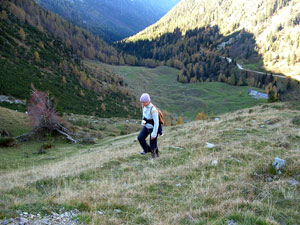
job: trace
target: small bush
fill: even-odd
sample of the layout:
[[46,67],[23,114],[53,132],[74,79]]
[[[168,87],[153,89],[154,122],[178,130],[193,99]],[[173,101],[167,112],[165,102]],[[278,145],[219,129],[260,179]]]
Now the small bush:
[[38,150],[38,154],[45,154],[47,149],[48,149],[53,147],[51,143],[48,142],[48,143],[43,144]]
[[90,135],[86,135],[88,136],[83,137],[82,142],[84,144],[96,144],[97,142],[96,143],[96,138],[90,136]]
[[12,137],[0,137],[0,147],[10,147],[16,144],[16,139]]

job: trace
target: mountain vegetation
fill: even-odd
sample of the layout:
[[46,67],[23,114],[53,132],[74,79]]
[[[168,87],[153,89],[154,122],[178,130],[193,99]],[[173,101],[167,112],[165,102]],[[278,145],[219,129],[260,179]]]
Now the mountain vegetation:
[[[233,88],[232,85],[219,82],[185,83],[178,82],[177,78],[180,73],[180,70],[166,66],[162,66],[154,68],[119,66],[106,65],[112,68],[113,72],[123,77],[128,86],[137,97],[139,97],[141,93],[146,92],[151,95],[153,104],[163,110],[165,116],[170,114],[177,120],[181,117],[185,122],[195,120],[198,114],[202,111],[211,118],[213,118],[222,114],[235,111],[244,108],[252,107],[252,106],[267,102],[267,99],[255,99],[246,92],[251,88],[248,86],[238,86]],[[264,90],[253,88],[258,91],[262,91]]]
[[[111,54],[115,54],[116,51],[98,38],[62,19],[58,16],[51,13],[40,8],[32,1],[17,1],[1,1],[0,10],[1,14],[0,19],[0,47],[0,63],[1,67],[0,76],[0,94],[9,96],[13,96],[20,99],[28,100],[32,87],[42,91],[49,91],[51,96],[54,96],[57,101],[57,110],[60,112],[70,112],[84,114],[93,114],[104,117],[119,116],[133,116],[138,111],[135,98],[126,88],[123,79],[114,74],[110,71],[99,68],[96,70],[88,65],[90,63],[83,61],[84,57],[92,58],[98,57],[94,55],[96,48],[98,56],[102,55],[105,59]],[[16,106],[4,104],[7,108]]]
[[[166,15],[161,20],[132,37],[127,41],[148,40],[153,40],[162,36],[163,34],[176,32],[179,28],[183,35],[189,30],[200,29],[204,27],[212,27],[217,26],[219,34],[225,37],[237,32],[246,32],[253,35],[253,40],[255,40],[254,47],[255,51],[260,55],[264,63],[264,68],[275,73],[282,73],[286,75],[298,75],[300,71],[300,47],[300,28],[299,23],[300,19],[300,5],[299,1],[293,0],[260,0],[250,1],[244,0],[240,1],[230,0],[215,0],[211,1],[199,0],[183,0],[177,5]],[[248,60],[243,55],[235,54],[231,51],[231,55],[244,61],[245,64],[257,64],[260,62]],[[223,46],[229,49],[231,44],[227,44],[230,46]],[[247,49],[244,49],[244,53],[247,53]]]
[[2,1],[1,4],[7,14],[8,12],[14,16],[23,24],[25,23],[35,27],[41,32],[49,31],[54,37],[58,39],[65,44],[67,48],[72,48],[77,57],[85,57],[89,59],[98,59],[102,61],[107,63],[111,63],[118,60],[115,59],[118,57],[116,50],[100,38],[93,35],[89,32],[79,27],[74,25],[70,22],[61,18],[60,16],[42,8],[38,5],[32,0],[20,1],[22,0],[14,0],[10,1]]
[[[164,129],[166,134],[159,140],[160,157],[152,161],[150,155],[139,156],[140,147],[136,141],[137,133],[119,137],[111,137],[94,146],[76,146],[55,142],[55,146],[43,155],[36,154],[34,150],[22,147],[0,148],[0,224],[20,216],[26,212],[29,223],[41,219],[57,214],[61,215],[76,210],[78,215],[72,219],[83,224],[241,224],[258,225],[296,224],[300,222],[299,207],[300,192],[299,188],[300,170],[299,104],[293,106],[289,103],[262,104],[250,109],[245,109],[221,116],[219,120],[202,120]],[[280,173],[271,166],[277,156],[286,162]],[[210,143],[215,146],[209,149],[206,143]]]
[[[218,26],[211,27],[208,26],[192,30],[188,30],[183,34],[178,28],[171,32],[163,34],[158,38],[151,40],[141,40],[122,42],[117,42],[116,47],[125,55],[135,55],[134,65],[144,65],[150,67],[154,67],[163,64],[182,70],[176,79],[180,82],[188,83],[217,81],[239,86],[247,86],[247,85],[264,89],[268,94],[270,93],[272,101],[279,99],[295,99],[299,100],[300,87],[299,82],[290,78],[286,79],[266,72],[262,74],[254,72],[250,72],[239,69],[237,65],[237,60],[239,56],[250,61],[262,61],[261,55],[256,51],[254,35],[243,30],[224,37],[221,33]],[[220,49],[223,43],[234,42],[231,46],[225,49]],[[229,60],[227,57],[232,55],[233,58]],[[294,93],[291,95],[287,93]]]
[[176,4],[180,0],[174,0],[170,1],[166,0],[161,1],[155,0],[146,1],[142,0],[137,0],[133,1],[129,0],[100,1],[96,0],[75,0],[71,1],[67,0],[38,0],[37,2],[43,7],[60,15],[64,18],[81,27],[85,28],[110,43],[130,36],[136,33],[159,20],[164,14]]

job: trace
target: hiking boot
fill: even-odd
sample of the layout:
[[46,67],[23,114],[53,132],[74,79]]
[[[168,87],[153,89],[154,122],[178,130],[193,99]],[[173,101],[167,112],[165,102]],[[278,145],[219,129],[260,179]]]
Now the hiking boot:
[[145,155],[147,152],[146,153],[143,149],[140,153],[141,155]]
[[155,155],[155,150],[151,150],[151,155],[154,160],[156,153]]
[[159,158],[159,150],[157,148],[155,152],[157,158],[158,156]]

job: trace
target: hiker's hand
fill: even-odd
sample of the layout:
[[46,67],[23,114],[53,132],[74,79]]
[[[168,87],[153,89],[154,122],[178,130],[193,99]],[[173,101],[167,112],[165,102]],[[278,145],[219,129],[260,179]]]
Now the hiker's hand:
[[157,139],[155,138],[157,137],[152,137],[151,135],[151,140]]

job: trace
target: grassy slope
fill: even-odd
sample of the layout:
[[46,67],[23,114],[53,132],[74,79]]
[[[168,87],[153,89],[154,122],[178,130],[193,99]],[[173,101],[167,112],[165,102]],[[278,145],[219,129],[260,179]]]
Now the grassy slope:
[[5,130],[9,132],[14,136],[17,136],[27,132],[30,131],[29,119],[27,115],[23,113],[0,107],[0,131],[3,130]]
[[[59,137],[48,135],[48,136],[19,144],[9,148],[0,148],[0,157],[3,159],[0,162],[0,170],[5,171],[22,167],[29,167],[53,162],[78,153],[78,151],[90,147],[86,145],[78,145],[75,147]],[[84,137],[89,137],[96,138],[100,145],[107,140],[108,137],[112,137],[129,134],[138,131],[140,128],[140,124],[138,120],[123,118],[100,118],[93,116],[70,114],[64,114],[63,119],[73,125],[74,132],[79,136],[78,139],[80,140]],[[32,131],[29,122],[29,118],[26,114],[1,107],[0,108],[0,132],[5,131],[14,137]],[[47,154],[41,155],[37,154],[38,149],[45,143],[52,143],[52,148],[47,150]]]
[[135,92],[137,99],[144,92],[148,92],[152,97],[153,102],[159,106],[162,109],[178,115],[184,115],[187,119],[192,120],[196,117],[197,114],[203,110],[208,114],[212,112],[216,115],[237,110],[238,109],[254,106],[259,103],[265,102],[265,100],[257,100],[247,95],[247,91],[249,88],[256,89],[254,88],[245,86],[241,87],[237,87],[218,82],[210,83],[205,83],[183,84],[176,81],[179,71],[173,68],[167,67],[160,67],[152,69],[141,67],[118,66],[114,66],[113,71],[119,75],[121,75],[129,85],[129,87]]
[[[37,165],[4,172],[0,168],[0,217],[13,216],[15,210],[19,209],[31,213],[47,213],[65,207],[65,209],[76,208],[81,211],[80,221],[92,224],[227,224],[229,219],[239,224],[296,224],[300,221],[299,210],[300,191],[299,186],[292,186],[288,183],[289,179],[300,179],[300,154],[300,126],[292,123],[292,119],[299,115],[300,110],[290,109],[281,103],[254,107],[251,114],[248,109],[222,115],[219,121],[210,120],[199,121],[165,129],[165,135],[159,142],[162,157],[153,161],[148,156],[139,156],[139,144],[135,142],[136,134],[120,137],[114,137],[98,146],[78,150],[78,154],[43,165]],[[286,160],[287,164],[280,176],[276,178],[268,173],[267,169],[276,156]],[[206,142],[214,143],[216,147],[210,150],[205,147]],[[217,166],[211,166],[212,160],[218,160]],[[274,177],[272,182],[266,182],[268,177]],[[96,211],[102,211],[105,215],[99,215]],[[4,160],[6,155],[1,155],[0,160]],[[118,214],[115,209],[121,210]]]

